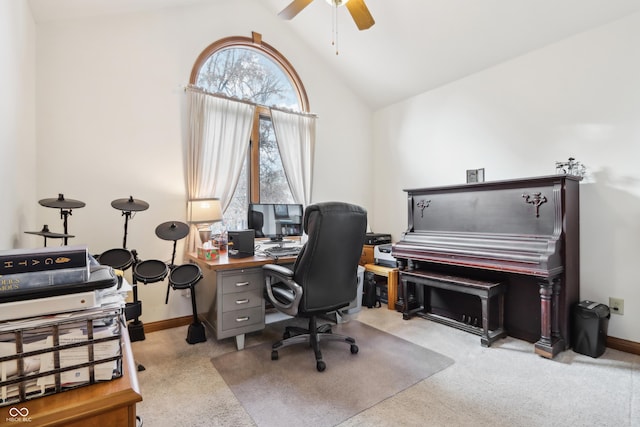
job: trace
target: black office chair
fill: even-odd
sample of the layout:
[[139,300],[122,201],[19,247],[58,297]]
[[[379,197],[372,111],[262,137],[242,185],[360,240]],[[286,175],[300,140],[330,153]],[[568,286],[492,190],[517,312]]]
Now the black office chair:
[[325,371],[326,365],[322,359],[319,342],[323,340],[338,340],[350,344],[350,351],[355,355],[359,350],[353,338],[332,333],[330,323],[317,327],[317,317],[333,312],[350,304],[357,297],[357,268],[361,255],[366,232],[367,214],[363,208],[346,203],[328,202],[308,206],[305,211],[303,225],[309,239],[300,252],[292,270],[279,265],[268,264],[263,267],[266,281],[266,291],[269,299],[276,309],[292,316],[308,318],[309,322],[308,329],[287,326],[282,340],[272,345],[272,360],[278,360],[278,349],[297,343],[309,343],[315,354],[317,371]]

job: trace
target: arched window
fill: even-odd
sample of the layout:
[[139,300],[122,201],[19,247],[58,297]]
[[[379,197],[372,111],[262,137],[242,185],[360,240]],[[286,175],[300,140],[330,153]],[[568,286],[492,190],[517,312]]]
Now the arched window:
[[261,40],[259,33],[252,33],[253,37],[230,37],[215,42],[206,48],[197,59],[193,67],[189,83],[211,93],[249,101],[257,105],[252,131],[249,151],[232,201],[224,215],[231,228],[245,227],[248,203],[293,203],[293,198],[285,174],[276,141],[269,106],[300,112],[309,112],[309,104],[305,90],[297,74],[289,62],[274,48]]

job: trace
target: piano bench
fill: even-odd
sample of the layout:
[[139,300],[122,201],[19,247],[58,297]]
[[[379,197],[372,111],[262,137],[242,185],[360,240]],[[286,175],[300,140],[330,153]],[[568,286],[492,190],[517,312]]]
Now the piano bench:
[[[494,341],[507,336],[504,326],[504,296],[506,292],[506,284],[499,282],[484,281],[454,276],[422,270],[399,271],[403,295],[407,296],[407,284],[412,283],[425,287],[436,288],[478,296],[481,300],[482,318],[482,327],[472,325],[446,317],[429,312],[428,304],[415,308],[410,308],[408,304],[404,304],[403,319],[409,320],[413,314],[481,336],[481,345],[488,348]],[[489,331],[490,317],[489,303],[494,297],[498,301],[498,328]]]

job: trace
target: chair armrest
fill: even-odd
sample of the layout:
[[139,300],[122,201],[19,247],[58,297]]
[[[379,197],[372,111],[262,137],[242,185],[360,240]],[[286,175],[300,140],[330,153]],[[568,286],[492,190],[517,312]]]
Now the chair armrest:
[[293,271],[286,267],[280,265],[274,264],[265,264],[263,267],[264,274],[279,275],[283,276],[283,280],[291,280],[293,277]]
[[267,294],[270,301],[279,311],[291,316],[295,316],[298,311],[298,306],[301,300],[303,292],[303,288],[293,280],[293,271],[285,267],[272,264],[265,264],[263,270]]

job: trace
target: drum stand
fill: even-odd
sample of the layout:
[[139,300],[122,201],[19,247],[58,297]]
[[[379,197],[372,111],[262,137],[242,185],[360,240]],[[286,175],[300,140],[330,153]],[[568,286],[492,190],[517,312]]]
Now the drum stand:
[[[155,231],[157,236],[162,240],[173,241],[173,249],[171,262],[168,266],[171,272],[175,267],[175,258],[177,241],[186,237],[189,232],[189,226],[185,223],[177,221],[168,221],[157,226]],[[168,304],[168,300],[171,286],[170,282],[167,286],[167,291],[165,299],[165,304]]]
[[124,229],[123,246],[126,250],[127,244],[126,246],[128,227],[128,221],[132,214],[132,212],[130,211],[123,211],[122,214],[125,218]]
[[39,204],[45,207],[54,208],[60,208],[61,219],[63,219],[64,234],[63,234],[65,247],[68,243],[68,238],[73,236],[68,236],[68,216],[72,215],[72,208],[81,208],[85,206],[85,203],[77,200],[69,199],[65,199],[63,194],[60,192],[57,198],[45,199],[40,200]]
[[169,277],[169,283],[174,290],[180,290],[189,289],[191,297],[193,320],[189,326],[186,341],[190,344],[194,344],[206,341],[206,335],[204,326],[198,318],[196,301],[195,286],[203,277],[200,267],[196,264],[184,264],[175,268],[171,273]]
[[[127,304],[125,311],[127,320],[134,319],[128,325],[129,336],[132,342],[145,340],[143,323],[139,320],[142,312],[142,307],[138,297],[137,281],[134,273],[136,265],[140,262],[135,249],[130,251],[133,255],[132,276],[133,302]],[[128,222],[133,212],[143,211],[149,209],[149,204],[143,200],[135,199],[131,196],[128,198],[118,199],[111,201],[111,206],[116,209],[122,211],[122,215],[125,216],[124,228],[123,247],[125,250],[127,247]]]
[[[67,210],[63,209],[60,209],[61,220],[62,218],[63,220],[63,230],[64,230],[63,234],[68,235],[68,216],[72,215],[72,211],[71,209]],[[64,245],[66,246],[68,242],[68,237],[64,237]]]
[[[144,326],[142,321],[138,320],[142,313],[142,308],[141,303],[138,298],[137,280],[134,273],[132,275],[133,303],[127,303],[131,309],[130,313],[126,316],[126,320],[134,319],[127,325],[131,343],[132,342],[145,340]],[[134,260],[133,259],[132,271],[134,271],[136,265],[140,262],[135,248],[132,252]]]
[[[132,280],[133,302],[127,303],[128,307],[131,311],[129,315],[125,316],[127,321],[133,319],[127,326],[131,343],[132,342],[145,340],[144,326],[143,322],[138,319],[142,313],[142,308],[141,303],[138,298],[138,294],[137,281],[135,276],[136,275],[132,273]],[[126,249],[126,245],[128,226],[128,221],[132,213],[131,211],[123,211],[122,214],[125,218],[123,244],[123,248]],[[131,252],[133,256],[132,272],[134,271],[136,266],[139,262],[137,252],[134,248]],[[140,364],[138,370],[145,370]]]
[[50,231],[47,224],[45,224],[42,229],[43,230],[37,231],[25,231],[26,234],[31,234],[38,235],[44,237],[44,247],[47,247],[47,238],[52,238],[59,239],[76,237],[72,235],[56,233]]
[[[176,250],[177,240],[173,240],[173,249],[171,262],[168,267],[171,272],[176,266],[175,265],[175,260]],[[165,304],[168,304],[169,295],[171,287],[171,283],[168,283],[166,295],[165,300]]]
[[[125,321],[133,320],[127,323],[127,328],[131,343],[132,342],[141,341],[145,340],[144,326],[142,321],[138,320],[142,313],[142,308],[141,301],[139,301],[138,296],[137,281],[133,272],[139,261],[136,250],[135,249],[131,251],[133,256],[132,273],[133,302],[125,304]],[[140,372],[147,369],[142,364],[135,361],[137,367],[137,371]]]
[[189,344],[194,344],[206,341],[206,335],[204,325],[200,321],[197,314],[197,307],[196,302],[195,287],[196,283],[189,285],[191,296],[192,307],[193,313],[193,319],[192,323],[188,326],[188,332],[186,340]]
[[131,196],[128,198],[119,199],[111,201],[111,206],[114,208],[122,211],[122,215],[125,216],[123,246],[126,250],[127,245],[126,243],[128,228],[128,222],[133,212],[143,211],[149,209],[149,204],[143,200],[135,199]]

